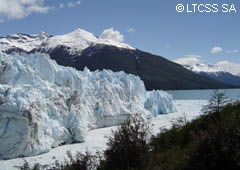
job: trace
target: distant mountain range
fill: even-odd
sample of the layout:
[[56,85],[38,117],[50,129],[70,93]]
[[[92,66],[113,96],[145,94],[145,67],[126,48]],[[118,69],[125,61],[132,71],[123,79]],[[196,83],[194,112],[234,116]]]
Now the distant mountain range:
[[189,64],[183,63],[180,62],[182,61],[178,61],[178,63],[183,65],[185,68],[203,76],[208,77],[223,83],[231,85],[240,87],[240,76],[236,75],[234,75],[226,71],[222,68],[220,66],[208,64],[204,62],[199,60],[199,62]]
[[235,87],[235,84],[229,84],[227,81],[221,82],[213,77],[197,74],[179,65],[160,56],[154,55],[132,47],[126,44],[99,38],[91,33],[81,29],[78,29],[65,35],[51,36],[45,33],[29,35],[27,34],[15,34],[4,37],[0,37],[0,51],[7,53],[16,52],[32,53],[37,52],[46,53],[60,65],[73,67],[79,70],[83,70],[85,66],[92,70],[110,69],[114,71],[122,71],[140,76],[148,90],[157,89],[171,90],[182,89],[199,89],[222,88],[231,88]]
[[34,34],[30,35],[26,34],[14,34],[3,37],[0,37],[0,51],[7,52],[5,53],[18,52],[28,52],[35,48],[39,47],[42,43],[52,37],[44,32],[43,32],[39,34]]

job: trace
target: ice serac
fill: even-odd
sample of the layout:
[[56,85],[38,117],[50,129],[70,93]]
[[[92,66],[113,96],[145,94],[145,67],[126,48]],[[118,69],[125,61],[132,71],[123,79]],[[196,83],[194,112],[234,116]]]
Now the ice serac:
[[139,113],[144,117],[155,116],[159,114],[172,112],[175,109],[172,103],[172,98],[166,93],[162,91],[157,91],[147,92],[142,81],[137,76],[125,74],[124,72],[114,72],[107,70],[90,72],[86,67],[82,73],[72,68],[60,66],[47,55],[38,53],[27,55],[12,54],[8,55],[0,52],[0,159],[7,159],[25,156],[31,156],[47,152],[52,148],[66,143],[79,142],[83,142],[89,130],[102,127],[122,124],[131,114]]

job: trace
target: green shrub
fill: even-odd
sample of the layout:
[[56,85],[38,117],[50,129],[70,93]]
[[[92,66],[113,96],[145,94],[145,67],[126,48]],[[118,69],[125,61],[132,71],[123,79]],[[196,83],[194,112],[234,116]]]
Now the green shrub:
[[229,105],[222,110],[218,116],[215,112],[214,118],[215,116],[219,120],[212,122],[213,126],[206,131],[205,132],[204,137],[197,147],[196,151],[191,155],[190,164],[191,169],[216,169],[221,170],[230,169],[234,170],[240,169],[240,103],[235,105]]
[[208,114],[216,112],[220,112],[229,102],[230,104],[230,100],[229,100],[224,92],[221,92],[217,89],[213,91],[213,94],[211,94],[211,97],[209,101],[209,104],[205,106],[202,110],[204,112]]
[[160,169],[173,170],[192,170],[199,169],[203,170],[214,169],[222,170],[227,169],[240,169],[240,106],[239,102],[234,104],[229,104],[219,110],[211,111],[207,114],[205,114],[194,120],[185,124],[179,121],[173,125],[171,129],[162,130],[158,135],[152,137],[151,143],[152,151],[154,154],[153,159],[158,163],[154,164]]
[[101,164],[101,168],[105,170],[120,170],[133,169],[142,170],[146,169],[146,166],[149,160],[149,155],[150,147],[148,143],[151,133],[150,134],[151,127],[149,123],[143,121],[139,115],[136,115],[128,120],[124,125],[120,126],[117,130],[112,132],[112,136],[108,137],[107,148],[104,153],[105,159]]
[[69,156],[70,161],[66,161],[65,163],[61,165],[57,165],[55,168],[62,170],[96,170],[98,166],[101,159],[101,155],[98,153],[93,154],[88,151],[86,151],[85,154],[78,152],[74,158],[70,152],[67,152],[68,158]]

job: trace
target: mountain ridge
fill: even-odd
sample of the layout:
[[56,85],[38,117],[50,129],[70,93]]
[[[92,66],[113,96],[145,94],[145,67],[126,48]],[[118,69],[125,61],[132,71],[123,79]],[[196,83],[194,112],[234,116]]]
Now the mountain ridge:
[[217,65],[212,65],[199,60],[193,63],[189,63],[181,62],[181,60],[178,60],[177,63],[181,64],[183,67],[196,73],[203,76],[208,77],[223,83],[228,84],[235,86],[240,87],[240,76],[236,75],[233,74],[227,71],[223,68]]
[[[225,84],[212,79],[194,73],[177,64],[170,61],[160,56],[154,55],[140,50],[123,43],[116,42],[112,40],[104,39],[99,38],[93,34],[81,29],[78,29],[67,34],[47,37],[40,45],[35,46],[26,53],[32,53],[37,52],[46,53],[60,65],[73,67],[79,70],[83,70],[84,67],[88,67],[92,71],[96,70],[109,69],[115,71],[122,71],[140,76],[140,78],[144,81],[145,85],[148,90],[159,89],[169,90],[200,89],[223,88],[233,88],[234,86]],[[25,52],[24,50],[13,48],[9,48],[7,52],[5,49],[5,53],[18,52]],[[3,45],[0,38],[0,50]]]
[[9,53],[13,51],[17,51],[19,50],[22,52],[28,52],[35,48],[36,48],[41,45],[43,41],[47,40],[48,38],[52,37],[52,35],[48,35],[46,32],[42,32],[39,34],[27,34],[23,33],[13,34],[5,36],[1,36],[0,39],[0,51],[6,52]]

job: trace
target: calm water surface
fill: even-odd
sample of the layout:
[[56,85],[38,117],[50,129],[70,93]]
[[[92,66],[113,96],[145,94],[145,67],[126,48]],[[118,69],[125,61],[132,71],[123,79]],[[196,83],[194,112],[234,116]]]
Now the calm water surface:
[[[170,93],[172,95],[174,100],[209,100],[211,97],[211,93],[212,95],[214,91],[212,90],[171,90],[166,92]],[[240,99],[240,89],[226,89],[222,90],[218,90],[221,92],[224,92],[228,98],[233,99]]]

